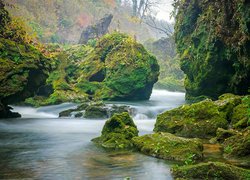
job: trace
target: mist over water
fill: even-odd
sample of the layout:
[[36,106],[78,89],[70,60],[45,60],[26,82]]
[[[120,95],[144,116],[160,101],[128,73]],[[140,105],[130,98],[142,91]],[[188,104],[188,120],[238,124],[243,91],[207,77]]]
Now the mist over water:
[[[26,178],[49,179],[122,179],[129,176],[133,179],[172,179],[170,172],[170,167],[171,163],[161,160],[136,153],[127,151],[119,152],[107,151],[94,145],[91,141],[91,139],[100,135],[103,126],[106,120],[105,119],[95,120],[75,118],[57,118],[60,111],[71,108],[74,108],[78,105],[71,103],[65,103],[60,105],[41,107],[42,108],[20,107],[14,107],[14,111],[21,113],[23,118],[13,119],[6,119],[0,120],[0,179],[7,178]],[[141,134],[151,133],[156,119],[156,115],[166,110],[174,108],[184,103],[184,93],[169,92],[164,90],[154,90],[149,101],[123,102],[113,102],[116,104],[123,104],[132,106],[136,111],[133,118]]]

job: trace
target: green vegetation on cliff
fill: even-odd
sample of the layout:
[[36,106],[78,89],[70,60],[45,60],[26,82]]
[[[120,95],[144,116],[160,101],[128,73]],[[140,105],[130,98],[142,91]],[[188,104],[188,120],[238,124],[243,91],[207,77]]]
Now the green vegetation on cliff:
[[204,95],[212,98],[216,98],[223,93],[230,92],[236,94],[247,94],[250,87],[250,55],[249,51],[250,47],[250,40],[249,36],[250,30],[250,5],[249,1],[243,0],[222,1],[218,0],[212,1],[185,0],[183,1],[177,0],[175,3],[175,8],[177,8],[177,12],[175,30],[175,40],[177,44],[177,51],[180,56],[181,68],[186,75],[185,86],[187,92],[186,97],[188,99]]
[[11,117],[11,113],[8,112],[10,108],[6,106],[11,103],[15,103],[24,100],[25,98],[33,96],[39,87],[44,84],[48,76],[47,74],[49,69],[48,58],[43,55],[39,49],[34,43],[31,37],[26,30],[24,25],[19,22],[12,19],[4,8],[2,1],[0,1],[0,19],[1,17],[0,26],[0,85],[0,103],[2,103],[0,110],[1,117]]

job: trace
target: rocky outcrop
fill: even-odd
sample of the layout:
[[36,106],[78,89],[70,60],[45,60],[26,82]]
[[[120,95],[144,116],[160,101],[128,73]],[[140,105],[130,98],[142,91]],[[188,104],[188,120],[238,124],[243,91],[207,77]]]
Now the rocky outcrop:
[[129,149],[133,148],[133,145],[132,138],[138,136],[138,132],[137,128],[129,114],[125,112],[126,113],[117,114],[113,115],[109,120],[107,120],[102,130],[102,132],[101,136],[91,140],[93,141],[93,142],[107,149]]
[[202,159],[202,153],[203,147],[201,141],[198,139],[189,139],[175,136],[175,135],[168,133],[157,133],[153,134],[149,134],[142,136],[133,138],[134,146],[141,152],[148,155],[168,160],[172,160],[185,162],[186,161],[190,161],[194,162]]
[[245,169],[241,168],[231,165],[219,162],[208,162],[206,163],[202,163],[194,165],[190,165],[186,166],[176,167],[172,169],[172,173],[175,179],[181,179],[185,180],[192,179],[243,179],[250,179],[250,170]]
[[185,86],[187,99],[204,95],[212,98],[216,98],[223,93],[230,92],[236,94],[243,95],[247,94],[250,87],[250,55],[249,51],[250,45],[249,35],[250,31],[250,5],[249,1],[236,1],[238,0],[226,1],[216,0],[212,2],[203,0],[186,0],[182,1],[177,1],[175,5],[177,12],[175,28],[175,39],[177,46],[177,51],[180,57],[181,64],[181,68],[186,75]]
[[85,44],[91,39],[99,38],[106,34],[108,31],[109,26],[113,18],[113,16],[112,14],[108,14],[97,22],[96,24],[88,26],[82,33],[79,42],[79,44]]
[[138,43],[133,39],[125,34],[116,33],[108,34],[99,40],[94,50],[90,52],[83,62],[80,64],[81,68],[81,73],[76,86],[86,93],[91,95],[95,98],[114,100],[144,100],[150,97],[154,83],[158,80],[159,70],[159,66],[155,57],[149,54],[142,45]]
[[10,22],[11,24],[11,20],[4,8],[4,6],[0,3],[0,16],[3,20],[3,22],[1,18],[1,25],[0,44],[0,91],[1,113],[1,117],[17,117],[21,116],[15,113],[11,113],[10,108],[8,104],[16,103],[34,95],[37,90],[40,86],[44,85],[46,80],[48,76],[46,71],[49,69],[48,60],[37,48],[25,41],[25,39],[28,35],[20,26],[19,29],[11,29]]

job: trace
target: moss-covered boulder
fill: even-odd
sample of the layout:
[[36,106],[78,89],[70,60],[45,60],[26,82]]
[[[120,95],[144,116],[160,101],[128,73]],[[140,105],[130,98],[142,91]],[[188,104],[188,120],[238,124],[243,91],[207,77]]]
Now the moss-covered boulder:
[[132,148],[133,146],[132,138],[138,136],[138,132],[137,128],[129,114],[125,112],[124,113],[118,114],[113,115],[109,120],[107,120],[102,130],[102,132],[101,136],[91,140],[93,141],[93,142],[105,148],[110,149],[125,149]]
[[133,141],[136,148],[141,152],[148,155],[168,160],[173,160],[185,162],[194,162],[198,160],[202,159],[202,153],[203,147],[201,141],[197,139],[189,139],[175,136],[175,135],[168,133],[156,133],[152,134],[148,134],[143,136],[133,138]]
[[205,100],[200,102],[189,105],[184,105],[180,107],[163,113],[157,116],[157,119],[154,130],[156,132],[167,132],[186,137],[192,137],[207,138],[215,136],[217,128],[227,128],[228,123],[226,119],[225,114],[220,112],[220,106],[216,105],[212,100]]
[[175,179],[189,180],[192,179],[218,179],[223,180],[228,179],[237,179],[241,180],[250,179],[250,170],[245,169],[241,168],[231,165],[218,162],[209,162],[207,163],[202,163],[194,165],[191,165],[176,167],[172,169],[172,173]]
[[226,139],[225,140],[222,145],[223,145],[224,150],[224,154],[228,157],[231,158],[229,157],[243,158],[241,157],[248,158],[250,161],[250,128],[248,128],[241,132],[238,132],[237,134]]
[[175,38],[177,49],[177,53],[179,54],[181,63],[181,68],[186,75],[185,85],[186,91],[186,99],[203,95],[213,98],[216,98],[220,95],[226,92],[230,92],[236,94],[247,94],[250,87],[250,55],[249,51],[250,45],[249,37],[250,29],[250,5],[249,1],[243,0],[241,1],[233,0],[229,2],[227,1],[216,0],[212,2],[204,0],[185,0],[181,1],[176,1],[174,5],[176,9]]
[[159,68],[156,58],[148,53],[143,46],[127,35],[115,32],[115,33],[106,35],[99,40],[93,51],[92,50],[81,64],[81,75],[78,79],[78,87],[86,93],[102,99],[116,100],[127,99],[125,100],[138,99],[149,99],[154,83],[158,80]]

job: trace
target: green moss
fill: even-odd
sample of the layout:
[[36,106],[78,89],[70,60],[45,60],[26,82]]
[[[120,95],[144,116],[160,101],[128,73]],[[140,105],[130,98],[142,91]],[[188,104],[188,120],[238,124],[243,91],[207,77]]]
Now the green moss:
[[169,133],[155,133],[133,138],[133,141],[135,146],[140,152],[156,157],[168,160],[173,160],[180,161],[188,163],[193,163],[197,160],[203,159],[202,158],[202,153],[203,147],[201,142],[197,139],[189,139],[178,137]]
[[109,120],[107,120],[102,130],[102,134],[99,138],[92,139],[92,141],[99,145],[100,145],[105,148],[112,149],[120,149],[131,148],[133,147],[132,138],[138,136],[138,132],[137,128],[129,114],[125,112],[124,113],[118,114],[113,115]]
[[90,93],[103,99],[148,99],[151,93],[153,85],[157,80],[159,73],[159,67],[155,58],[147,52],[141,44],[139,44],[134,40],[126,35],[115,32],[115,33],[106,35],[99,40],[96,45],[94,50],[89,53],[84,62],[81,63],[82,71],[82,75],[77,81],[82,84],[79,86],[83,87],[82,82],[88,81],[92,84],[99,84],[103,87],[97,90],[91,91],[85,87],[80,89],[84,90],[86,93]]
[[214,136],[216,133],[217,128],[221,127],[222,128],[227,128],[227,121],[223,113],[220,113],[219,108],[213,101],[209,100],[205,100],[191,105],[184,105],[180,107],[163,113],[157,116],[157,120],[155,126],[154,131],[159,132],[168,132],[176,134],[181,136],[188,137],[193,137],[208,138]]
[[250,170],[248,170],[231,165],[218,162],[209,162],[207,163],[202,163],[195,165],[190,165],[186,166],[176,167],[172,169],[172,173],[175,179],[202,179],[222,179],[220,180],[229,179],[249,179],[250,177]]
[[250,56],[247,50],[249,47],[249,42],[248,38],[250,32],[249,27],[250,19],[248,18],[250,14],[250,4],[245,1],[234,1],[234,3],[229,3],[217,0],[213,3],[203,0],[199,1],[195,0],[186,0],[182,1],[175,1],[175,7],[177,8],[177,12],[175,28],[175,39],[177,46],[177,51],[180,57],[181,64],[181,68],[186,75],[185,86],[187,94],[186,98],[190,98],[204,95],[215,99],[220,95],[224,93],[229,92],[236,94],[247,94],[250,82],[249,79],[250,65],[248,60]]
[[237,134],[226,139],[225,140],[223,144],[225,155],[229,157],[241,157],[250,158],[250,129],[248,128],[243,131],[238,133]]

